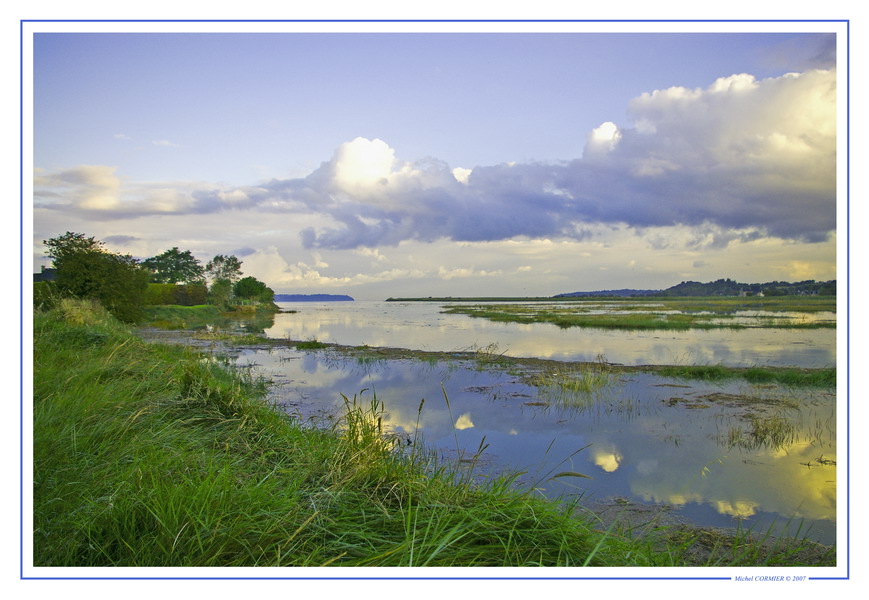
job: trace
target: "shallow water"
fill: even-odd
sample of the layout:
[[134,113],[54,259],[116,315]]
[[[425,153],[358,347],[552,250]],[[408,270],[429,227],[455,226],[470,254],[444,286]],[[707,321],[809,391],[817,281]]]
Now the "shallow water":
[[[249,367],[274,381],[271,400],[301,420],[323,425],[343,406],[342,394],[368,401],[374,393],[385,406],[385,421],[407,448],[422,447],[437,451],[445,460],[470,459],[482,444],[485,448],[474,468],[480,476],[521,471],[517,484],[551,498],[594,500],[621,498],[633,502],[667,505],[675,515],[704,526],[745,526],[764,533],[771,525],[808,528],[808,537],[824,543],[835,542],[836,487],[835,396],[832,392],[797,390],[737,383],[721,385],[670,380],[647,374],[622,375],[594,392],[567,395],[557,388],[539,388],[524,382],[518,375],[485,368],[472,361],[354,358],[332,351],[306,352],[285,348],[239,350],[237,365]],[[777,439],[756,433],[757,423],[782,422],[785,434]],[[582,473],[590,478],[552,476],[565,472]]]
[[[279,303],[282,309],[299,311],[293,314],[277,314],[272,325],[264,331],[270,338],[311,339],[354,346],[391,347],[444,352],[486,347],[509,356],[544,358],[568,361],[595,361],[600,354],[610,362],[628,365],[653,364],[720,364],[730,366],[778,366],[827,367],[836,365],[836,329],[726,329],[671,331],[625,331],[579,328],[563,329],[551,324],[498,323],[462,315],[441,313],[442,302],[335,302],[331,303]],[[826,312],[822,318],[835,318]]]

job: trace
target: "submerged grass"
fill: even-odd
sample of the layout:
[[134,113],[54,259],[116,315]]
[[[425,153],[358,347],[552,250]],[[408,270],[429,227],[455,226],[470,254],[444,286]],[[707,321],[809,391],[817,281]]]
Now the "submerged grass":
[[537,388],[541,399],[561,405],[569,406],[585,404],[595,399],[593,394],[611,384],[615,378],[615,373],[600,355],[595,363],[583,363],[576,366],[567,366],[550,369],[537,373],[529,378],[529,383]]
[[749,428],[733,427],[728,432],[726,442],[729,447],[740,447],[748,449],[754,449],[765,447],[778,450],[792,444],[798,437],[797,429],[792,421],[780,415],[765,416],[761,415],[749,415]]
[[143,343],[97,306],[78,303],[34,314],[33,549],[36,566],[550,566],[606,565],[653,566],[695,564],[682,550],[683,541],[662,550],[643,540],[620,536],[581,516],[580,510],[516,492],[509,476],[481,482],[455,476],[455,471],[413,446],[412,453],[401,452],[383,428],[382,403],[346,397],[343,416],[332,430],[304,428],[263,401],[264,384],[248,373],[231,370],[184,347]]

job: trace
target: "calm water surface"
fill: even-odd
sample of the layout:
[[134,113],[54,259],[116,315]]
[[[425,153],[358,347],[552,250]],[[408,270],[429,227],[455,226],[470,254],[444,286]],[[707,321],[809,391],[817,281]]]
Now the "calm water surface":
[[331,303],[278,303],[283,309],[299,311],[293,314],[276,314],[273,326],[265,330],[268,337],[301,340],[313,339],[353,346],[391,347],[446,352],[493,346],[508,356],[546,358],[570,361],[593,361],[601,354],[610,362],[629,365],[648,364],[720,364],[732,366],[781,366],[826,367],[836,365],[836,329],[732,329],[630,332],[599,329],[573,328],[563,329],[551,324],[496,323],[484,319],[441,313],[442,303],[414,302],[335,302]]

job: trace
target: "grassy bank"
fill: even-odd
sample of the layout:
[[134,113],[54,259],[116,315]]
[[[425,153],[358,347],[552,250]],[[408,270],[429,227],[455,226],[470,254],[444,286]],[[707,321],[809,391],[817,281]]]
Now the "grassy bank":
[[170,305],[161,305],[145,306],[145,320],[154,326],[169,329],[176,329],[195,328],[203,325],[220,316],[220,311],[216,306],[206,304],[192,306]]
[[214,305],[209,304],[189,306],[175,305],[163,305],[145,306],[144,311],[144,321],[147,325],[164,329],[199,329],[209,325],[220,327],[225,327],[234,322],[241,320],[250,322],[253,326],[265,327],[273,325],[273,316],[277,309],[276,305],[260,303],[234,306],[229,310],[224,310]]
[[[403,566],[662,565],[696,564],[697,536],[680,530],[637,539],[624,530],[606,527],[577,507],[570,508],[513,491],[510,478],[493,479],[482,485],[435,462],[419,447],[401,453],[380,428],[382,406],[375,400],[347,399],[345,415],[332,430],[305,429],[269,407],[263,399],[264,384],[181,347],[144,343],[96,306],[66,300],[51,312],[37,312],[34,321],[34,563],[43,566],[239,566],[399,565]],[[830,554],[805,559],[805,546],[768,547],[722,540],[701,560],[717,564],[830,564]]]

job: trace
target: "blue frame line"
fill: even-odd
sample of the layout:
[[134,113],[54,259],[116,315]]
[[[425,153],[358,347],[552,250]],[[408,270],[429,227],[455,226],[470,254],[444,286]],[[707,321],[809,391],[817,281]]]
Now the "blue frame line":
[[20,194],[19,217],[19,314],[19,388],[20,392],[19,419],[19,556],[19,578],[23,578],[23,457],[24,452],[23,443],[23,391],[24,383],[23,331],[24,329],[23,318],[23,201],[24,177],[23,154],[24,121],[23,116],[23,75],[24,20],[20,23],[19,48],[20,76],[19,91],[19,158],[20,162],[19,185]]
[[[24,28],[26,23],[354,23],[844,23],[846,30],[846,144],[846,300],[846,424],[850,429],[850,350],[851,346],[850,325],[850,161],[850,19],[230,19],[21,19],[19,27],[19,217],[19,489],[19,580],[297,580],[301,581],[344,580],[543,580],[551,581],[630,580],[672,581],[677,580],[731,581],[734,577],[665,577],[643,576],[629,577],[548,577],[518,576],[488,577],[430,576],[388,577],[384,576],[314,577],[218,577],[190,577],[142,576],[120,577],[64,576],[58,577],[24,576],[23,536],[23,453],[24,360],[23,351],[24,323],[23,317],[24,255],[23,223],[24,219],[24,163],[23,159],[24,123]],[[846,530],[849,534],[846,545],[846,574],[842,577],[807,577],[811,581],[850,580],[850,502],[846,502]],[[846,496],[850,501],[850,436],[846,435],[847,468],[845,484]]]
[[[846,304],[846,404],[846,422],[850,427],[850,350],[851,346],[850,325],[850,300],[851,296],[850,283],[850,21],[846,21],[846,54],[847,58],[846,69],[846,206],[846,279],[848,283],[846,296],[848,300]],[[846,502],[846,530],[849,534],[846,544],[846,577],[809,577],[809,580],[850,580],[850,550],[851,546],[850,525],[850,502]],[[849,434],[846,438],[846,450],[847,464],[845,485],[847,498],[851,499],[850,490],[851,486],[850,473],[850,437]]]

